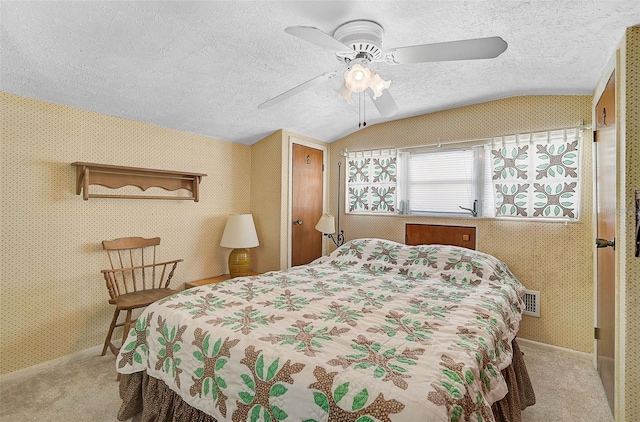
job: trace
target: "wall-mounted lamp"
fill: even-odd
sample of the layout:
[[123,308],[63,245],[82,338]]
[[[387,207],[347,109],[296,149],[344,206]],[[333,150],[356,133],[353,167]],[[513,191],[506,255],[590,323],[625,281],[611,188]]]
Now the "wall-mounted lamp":
[[340,229],[339,219],[340,213],[340,195],[341,162],[338,162],[338,189],[337,210],[338,232],[336,236],[332,235],[336,232],[335,219],[333,215],[328,213],[324,213],[314,228],[323,233],[323,235],[332,240],[337,247],[341,246],[344,242],[344,231]]
[[341,246],[344,242],[344,231],[342,230],[334,237],[333,233],[335,233],[335,220],[333,215],[328,213],[324,213],[318,222],[315,228],[333,241],[337,247]]

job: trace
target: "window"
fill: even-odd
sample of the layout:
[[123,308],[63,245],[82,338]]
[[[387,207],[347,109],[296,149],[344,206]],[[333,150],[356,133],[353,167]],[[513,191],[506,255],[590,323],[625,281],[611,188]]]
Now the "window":
[[[482,178],[477,176],[484,167],[484,149],[477,148],[457,149],[404,153],[400,153],[400,209],[407,214],[425,213],[434,214],[470,214],[470,212],[462,209],[474,210],[474,201],[479,199],[483,188]],[[478,202],[476,202],[476,213],[478,209]]]
[[396,151],[368,151],[349,153],[347,187],[347,213],[376,213],[457,216],[468,215],[483,217],[534,218],[564,220],[577,220],[579,207],[579,161],[580,129],[576,128],[498,137],[486,140],[458,141],[453,143],[474,143],[468,148],[437,148],[433,145]]

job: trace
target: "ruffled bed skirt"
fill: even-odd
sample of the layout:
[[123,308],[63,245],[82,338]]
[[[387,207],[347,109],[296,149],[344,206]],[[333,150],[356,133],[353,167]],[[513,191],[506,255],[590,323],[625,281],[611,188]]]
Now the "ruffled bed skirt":
[[[122,374],[119,387],[121,398],[123,402],[118,413],[118,420],[123,421],[133,417],[133,422],[219,422],[215,418],[191,406],[185,402],[162,381],[149,376],[144,372],[129,374]],[[513,352],[512,364],[502,371],[509,390],[506,396],[501,400],[493,404],[492,409],[496,422],[522,422],[521,411],[535,403],[535,396],[521,352],[515,340],[512,342]]]
[[492,405],[492,409],[496,422],[522,422],[521,412],[527,407],[535,404],[535,396],[531,382],[524,362],[523,355],[515,339],[512,342],[513,353],[512,364],[501,372],[508,387],[508,392],[505,397]]

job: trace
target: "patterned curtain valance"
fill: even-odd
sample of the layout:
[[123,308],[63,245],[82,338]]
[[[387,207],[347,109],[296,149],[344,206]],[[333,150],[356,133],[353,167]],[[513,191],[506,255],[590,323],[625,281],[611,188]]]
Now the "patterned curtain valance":
[[579,188],[579,149],[581,133],[580,128],[575,128],[494,138],[491,146],[492,178],[493,182],[496,217],[567,219],[578,220],[578,215],[580,193]]
[[385,150],[350,152],[347,158],[347,171],[346,208],[345,212],[349,213],[372,214],[396,214],[397,188],[397,153],[395,149]]

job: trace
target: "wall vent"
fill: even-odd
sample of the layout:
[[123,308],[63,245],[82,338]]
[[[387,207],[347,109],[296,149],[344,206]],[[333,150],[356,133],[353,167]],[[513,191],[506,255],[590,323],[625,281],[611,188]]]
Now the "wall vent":
[[540,291],[525,290],[524,300],[525,308],[523,312],[524,315],[528,315],[536,317],[540,317]]

